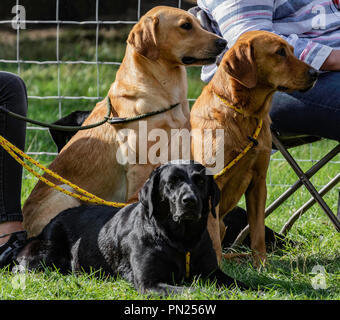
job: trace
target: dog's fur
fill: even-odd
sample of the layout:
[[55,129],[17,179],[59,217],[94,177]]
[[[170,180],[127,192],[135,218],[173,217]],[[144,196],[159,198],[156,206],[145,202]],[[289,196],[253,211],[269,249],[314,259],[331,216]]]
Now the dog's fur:
[[38,237],[30,239],[17,256],[17,262],[30,269],[40,268],[42,264],[46,266],[56,266],[62,272],[101,269],[107,274],[121,277],[133,283],[136,289],[143,293],[153,291],[163,294],[182,292],[183,287],[174,286],[185,279],[186,252],[191,252],[190,269],[190,280],[197,276],[214,281],[219,285],[229,286],[236,283],[243,289],[247,286],[236,282],[220,270],[207,228],[207,221],[209,212],[213,213],[219,200],[220,192],[212,176],[206,174],[206,168],[200,164],[192,162],[185,164],[177,164],[169,163],[155,169],[139,193],[140,202],[128,206],[120,210],[104,206],[82,206],[66,210],[53,219],[44,229]]
[[[223,222],[224,215],[235,207],[243,194],[245,194],[251,243],[255,264],[259,266],[266,256],[264,216],[266,197],[266,176],[272,144],[271,138],[269,113],[273,94],[277,91],[306,90],[314,86],[318,72],[294,56],[293,49],[287,42],[280,37],[272,33],[263,31],[251,31],[242,35],[231,49],[225,54],[217,71],[210,83],[206,86],[191,110],[191,125],[194,132],[192,146],[193,155],[194,159],[208,166],[209,154],[214,155],[216,148],[223,148],[225,165],[235,158],[250,142],[248,138],[252,136],[258,124],[259,119],[263,119],[263,127],[258,139],[258,145],[252,149],[229,171],[217,179],[217,183],[221,191],[221,201],[219,205],[218,218],[209,217],[208,227],[219,261],[222,255],[221,244],[225,229]],[[201,141],[200,132],[205,129],[224,129],[224,146],[214,139],[212,150],[204,150],[205,158],[201,153],[200,145]],[[245,114],[241,115],[222,103],[216,94],[224,98],[231,105],[241,108]]]
[[[178,139],[170,135],[171,129],[190,129],[190,115],[187,97],[187,80],[185,66],[209,64],[215,61],[216,57],[225,47],[226,41],[202,28],[197,19],[182,9],[166,7],[155,7],[146,14],[133,28],[129,34],[125,56],[108,93],[112,106],[112,116],[129,117],[167,108],[179,102],[178,106],[167,112],[147,118],[147,133],[156,127],[164,130],[168,133],[170,147],[172,139]],[[106,200],[121,202],[136,200],[138,192],[156,165],[158,159],[151,159],[144,154],[146,164],[141,164],[141,152],[138,145],[139,137],[138,133],[139,121],[121,125],[106,124],[94,129],[77,132],[50,166],[50,169],[84,189]],[[64,209],[80,205],[79,201],[38,182],[38,183],[23,206],[24,226],[30,236],[37,235],[50,220]],[[122,152],[121,156],[126,160],[128,156],[121,145],[126,146],[126,139],[122,141],[116,133],[121,129],[129,129],[128,139],[134,136],[137,142],[136,148],[131,145],[132,151],[136,153],[137,164],[120,164],[117,160],[117,151]],[[88,125],[102,120],[107,113],[106,100],[98,103],[83,125]],[[146,152],[156,143],[148,140]],[[164,163],[170,159],[162,159]],[[191,29],[187,28],[190,23]]]

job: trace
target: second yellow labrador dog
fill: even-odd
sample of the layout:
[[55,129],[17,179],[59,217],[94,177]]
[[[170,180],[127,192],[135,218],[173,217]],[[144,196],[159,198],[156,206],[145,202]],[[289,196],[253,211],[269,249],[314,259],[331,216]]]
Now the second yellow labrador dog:
[[[194,159],[208,166],[211,162],[210,155],[215,155],[217,149],[223,150],[224,164],[228,164],[245,150],[252,141],[254,146],[246,153],[244,157],[225,173],[217,177],[216,181],[221,191],[221,199],[218,212],[219,220],[209,216],[208,229],[213,242],[219,261],[222,255],[221,240],[224,236],[225,228],[222,218],[235,207],[243,194],[245,195],[251,243],[255,264],[259,266],[266,257],[264,216],[266,200],[266,176],[272,145],[269,114],[273,95],[276,91],[290,91],[297,90],[304,91],[313,87],[318,75],[317,71],[294,56],[293,48],[282,38],[272,33],[263,31],[253,31],[244,33],[224,56],[216,73],[210,83],[206,86],[194,105],[191,112],[191,123],[193,135],[193,141],[192,146]],[[212,144],[207,143],[208,148],[201,150],[202,139],[201,135],[206,128],[215,132],[219,129],[223,131],[223,140],[214,138]],[[260,128],[255,142],[254,135],[258,129]]]
[[[129,117],[164,109],[177,104],[174,108],[161,114],[151,116],[144,120],[144,129],[146,137],[154,128],[163,129],[167,134],[169,139],[166,148],[171,145],[171,129],[190,128],[189,107],[187,99],[187,80],[185,66],[211,64],[226,46],[226,41],[217,36],[202,29],[198,20],[183,10],[163,6],[154,8],[142,17],[129,34],[125,56],[108,94],[112,107],[112,115],[116,117]],[[106,124],[91,130],[79,131],[62,150],[49,168],[84,189],[106,200],[112,201],[125,202],[135,197],[137,193],[149,176],[154,167],[160,164],[156,162],[157,154],[151,160],[147,152],[156,142],[148,140],[142,154],[139,143],[140,120],[125,124],[115,125]],[[24,226],[30,237],[39,234],[44,226],[62,210],[80,205],[79,201],[38,182],[23,207]],[[107,111],[106,99],[98,103],[83,125],[88,125],[102,120]],[[136,161],[118,161],[119,156],[123,159],[128,159],[127,150],[134,151]],[[126,148],[126,141],[119,136],[123,131],[127,136],[129,148]]]

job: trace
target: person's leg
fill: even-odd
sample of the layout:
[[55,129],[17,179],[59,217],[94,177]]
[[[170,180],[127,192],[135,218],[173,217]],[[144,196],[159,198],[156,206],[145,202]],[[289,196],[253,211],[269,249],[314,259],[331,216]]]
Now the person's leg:
[[272,128],[277,130],[283,135],[305,134],[312,135],[335,140],[340,141],[340,72],[330,72],[321,74],[314,88],[305,93],[295,92],[289,94],[278,92],[274,95],[272,107],[270,114],[272,121]]
[[[21,220],[23,220],[21,208],[21,196],[22,168],[4,149],[0,148],[0,237],[0,245],[7,242],[10,236],[1,237],[3,235],[10,234],[14,232],[22,230]],[[27,96],[25,84],[22,79],[12,73],[0,72],[0,105],[4,106],[8,109],[16,113],[26,116],[27,112]],[[0,134],[19,148],[23,150],[25,145],[26,122],[16,120],[5,114],[0,111]]]

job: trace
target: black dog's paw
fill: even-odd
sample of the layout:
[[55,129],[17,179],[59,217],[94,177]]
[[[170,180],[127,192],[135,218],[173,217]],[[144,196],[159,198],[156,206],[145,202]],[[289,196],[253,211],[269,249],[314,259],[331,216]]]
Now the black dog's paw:
[[249,286],[241,281],[232,278],[219,269],[218,269],[211,273],[207,279],[208,280],[214,282],[215,282],[217,287],[223,287],[228,289],[237,288],[241,290],[247,290],[251,289]]
[[241,290],[244,291],[248,290],[252,290],[252,288],[246,284],[240,281],[236,280],[235,281],[235,286]]

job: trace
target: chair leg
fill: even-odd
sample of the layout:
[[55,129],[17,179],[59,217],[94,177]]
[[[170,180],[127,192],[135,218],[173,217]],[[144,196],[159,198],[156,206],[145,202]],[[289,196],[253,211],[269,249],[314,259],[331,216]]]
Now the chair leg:
[[[307,202],[294,213],[285,224],[283,228],[281,229],[280,234],[286,235],[292,227],[295,222],[301,217],[303,213],[307,211],[308,209],[314,205],[316,201],[315,198],[312,198]],[[340,174],[339,174],[334,178],[325,186],[320,191],[320,195],[323,196],[329,191],[335,187],[340,181]]]
[[339,190],[338,203],[337,217],[340,221],[340,188]]
[[[276,146],[286,158],[286,159],[291,165],[297,174],[299,178],[296,182],[277,199],[267,207],[265,214],[265,217],[269,216],[276,209],[304,184],[304,180],[308,180],[338,154],[340,153],[340,143],[335,147],[305,173],[300,168],[286,149],[278,139],[276,134],[272,132],[273,136],[273,140]],[[316,202],[316,198],[313,196],[308,202],[295,212],[285,225],[280,232],[281,234],[285,234],[290,230],[292,226],[299,217]],[[327,205],[325,206],[330,210],[325,211],[327,215],[330,215],[330,220],[334,223],[337,230],[339,231],[340,209],[340,189],[339,191],[339,198],[337,215],[337,219]],[[320,192],[320,194],[314,189],[317,194],[320,195],[321,201],[324,202],[322,197],[338,183],[340,179],[338,175],[327,184]],[[247,225],[239,234],[230,248],[235,248],[241,244],[249,233],[249,225]],[[304,177],[304,179],[300,179],[301,173]],[[334,222],[335,218],[338,222]]]
[[234,239],[234,243],[229,247],[232,249],[233,249],[241,245],[249,233],[249,223],[239,234],[235,240]]
[[280,151],[297,175],[302,182],[315,200],[320,206],[329,218],[334,225],[337,231],[340,232],[340,222],[320,195],[315,188],[306,175],[288,151],[287,151],[279,140],[276,134],[273,131],[272,135],[273,141],[275,145]]
[[[301,180],[298,180],[290,187],[275,200],[266,208],[265,216],[267,217],[268,216],[274,211],[302,186],[303,184]],[[320,160],[308,170],[305,174],[309,180],[312,177],[322,168],[337,155],[340,153],[340,143],[329,152]]]

